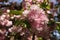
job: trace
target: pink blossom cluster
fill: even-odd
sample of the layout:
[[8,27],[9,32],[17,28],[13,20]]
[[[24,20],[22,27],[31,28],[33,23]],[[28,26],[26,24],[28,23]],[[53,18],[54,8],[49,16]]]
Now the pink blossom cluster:
[[28,6],[32,5],[32,0],[24,0],[23,5],[23,6],[24,9],[28,9]]
[[[26,38],[26,35],[28,36],[28,35],[30,35],[30,33],[27,28],[24,28],[23,26],[15,26],[14,24],[11,28],[8,29],[9,30],[9,32],[13,33],[14,32],[14,33],[19,33],[20,36],[22,36],[25,35]],[[27,34],[26,34],[27,33]]]
[[43,2],[45,0],[23,0],[29,2],[35,1],[39,2]]
[[39,8],[40,7],[36,5],[32,5],[30,8],[30,11],[28,15],[28,19],[30,22],[31,26],[39,31],[43,30],[43,28],[47,25],[45,24],[49,21],[46,14],[45,13],[43,9]]
[[32,2],[32,0],[23,0],[25,1]]
[[9,10],[3,10],[2,14],[0,16],[0,40],[6,40],[6,38],[5,37],[8,32],[7,33],[6,27],[9,27],[13,24],[11,20],[10,22],[10,15],[8,13],[11,11]]
[[10,17],[13,21],[14,18],[19,19],[20,19],[21,15],[14,15]]
[[20,26],[16,27],[14,24],[12,27],[8,29],[10,33],[11,32],[19,32],[24,28]]
[[29,15],[29,10],[24,10],[22,14],[25,16],[27,16],[28,13]]
[[34,2],[39,3],[41,3],[45,1],[43,0],[24,0],[23,4],[24,6],[23,5],[24,9],[28,9],[29,6],[33,5]]
[[8,14],[2,14],[0,17],[0,25],[5,26],[11,26],[12,25],[12,21],[9,21],[10,15]]
[[41,2],[41,3],[45,0],[37,0],[37,2]]
[[0,29],[0,40],[5,40],[5,35],[6,31],[3,27],[3,29]]
[[[13,26],[14,17],[16,20],[23,19],[24,19],[23,16],[19,15],[11,15],[6,12],[3,12],[0,16],[0,28],[1,26],[0,31],[0,40],[5,40],[6,38],[5,37],[9,35],[6,35],[10,32],[11,33],[16,32],[16,33],[21,31],[22,29],[22,27],[21,26],[17,27],[14,25]],[[25,35],[21,33],[26,33],[24,32],[19,33],[22,35]],[[22,17],[22,18],[21,19],[21,17]],[[13,20],[13,21],[12,22],[12,20]],[[7,28],[7,29],[6,30],[6,28]]]

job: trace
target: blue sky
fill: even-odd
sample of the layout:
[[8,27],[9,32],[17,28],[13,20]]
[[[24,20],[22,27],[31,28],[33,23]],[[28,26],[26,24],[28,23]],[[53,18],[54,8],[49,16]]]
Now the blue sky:
[[20,3],[24,0],[8,0],[8,2],[17,2],[18,5]]
[[[17,2],[17,4],[19,4],[24,0],[8,0],[8,2],[7,3],[5,2],[4,4],[9,4],[9,2]],[[0,2],[1,5],[3,3],[1,2]]]

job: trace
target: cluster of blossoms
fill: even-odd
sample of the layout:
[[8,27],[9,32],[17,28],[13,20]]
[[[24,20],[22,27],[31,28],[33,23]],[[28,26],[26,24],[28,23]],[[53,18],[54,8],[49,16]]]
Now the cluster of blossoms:
[[[22,15],[17,15],[11,14],[13,15],[7,14],[11,11],[9,10],[7,10],[7,13],[2,13],[4,14],[0,15],[0,25],[3,26],[3,27],[4,28],[0,29],[0,33],[4,36],[5,36],[5,32],[7,35],[8,32],[13,33],[19,33],[20,37],[21,36],[27,37],[30,36],[30,30],[29,32],[28,28],[24,28],[22,24],[24,23],[20,24],[19,25],[19,26],[14,25],[14,22],[18,20],[21,21],[19,20],[27,18],[28,20],[27,21],[29,22],[32,29],[31,31],[36,32],[34,33],[38,33],[35,31],[39,31],[37,32],[42,33],[42,30],[44,32],[46,30],[48,21],[49,21],[46,14],[45,15],[45,11],[37,5],[31,2],[33,1],[37,1],[38,3],[41,2],[41,3],[45,0],[25,0],[25,4],[24,2],[25,6],[24,4],[25,9],[22,13]],[[7,27],[9,27],[7,31],[4,27],[6,26]],[[30,8],[28,10],[28,5]],[[0,40],[4,40],[4,38],[3,36],[3,39]],[[17,21],[16,23],[18,23]],[[30,39],[29,37],[28,39]],[[43,32],[43,34],[44,34],[44,33]],[[36,40],[37,40],[37,39],[36,38]]]
[[[7,34],[10,34],[15,33],[13,35],[17,33],[19,33],[20,36],[27,35],[27,36],[31,33],[28,31],[29,30],[23,27],[22,28],[22,24],[21,26],[16,26],[14,23],[15,21],[20,20],[25,18],[25,16],[21,15],[17,15],[9,14],[10,10],[4,10],[4,11],[0,16],[0,28],[1,26],[0,31],[0,36],[1,34],[0,39],[2,40],[6,40],[6,38],[5,37],[10,35]],[[19,25],[20,25],[20,24],[19,23]]]
[[[15,31],[20,32],[21,29],[22,31],[22,27],[18,27],[20,28],[15,27],[15,25],[13,25],[14,17],[17,21],[20,17],[20,15],[11,15],[9,14],[10,10],[9,9],[5,10],[4,10],[0,16],[0,40],[6,40],[6,38],[4,37],[8,36],[8,33],[11,32],[12,33],[13,32],[17,32]],[[21,19],[22,19],[22,18],[21,17]],[[13,21],[12,22],[12,20],[13,20]]]
[[30,2],[34,1],[43,2],[45,0],[23,0],[26,1]]
[[32,2],[32,0],[23,0],[25,1]]
[[7,14],[2,14],[0,17],[0,24],[3,26],[11,26],[12,25],[12,21],[9,21],[9,17],[10,18],[9,14],[5,15]]
[[23,0],[25,1],[24,4],[24,9],[28,9],[29,7],[30,6],[34,3],[39,3],[37,4],[42,3],[45,1],[43,0]]
[[[8,13],[11,11],[9,10],[5,10],[4,9],[3,14],[0,15],[0,40],[5,40],[5,36],[7,32],[8,34],[6,27],[11,27],[9,26],[13,25],[12,21],[10,21],[10,15]],[[6,11],[6,12],[5,13],[5,11]]]
[[[29,37],[30,39],[30,35],[31,35],[29,30],[28,29],[21,26],[14,26],[10,28],[9,29],[10,34],[11,33],[15,33],[11,35],[13,35],[16,34],[20,36],[22,36],[22,38],[23,40],[27,39],[25,40],[30,40]],[[17,33],[18,33],[19,34],[17,34]],[[18,37],[19,36],[17,36],[17,37]],[[15,37],[15,39],[16,39],[16,38]],[[18,38],[18,40],[19,40],[19,39]]]
[[36,0],[39,2],[43,2],[45,0]]
[[45,28],[46,25],[47,27],[46,23],[47,24],[49,20],[48,19],[46,13],[45,15],[45,11],[38,6],[36,5],[31,5],[30,10],[25,10],[23,13],[24,15],[28,17],[29,23],[30,21],[31,27],[32,27],[37,30],[40,31],[44,30],[42,29]]
[[[28,20],[31,26],[31,29],[33,29],[31,30],[33,34],[35,33],[37,36],[45,37],[48,38],[47,36],[49,36],[49,32],[50,32],[48,26],[47,26],[48,21],[50,20],[48,18],[45,12],[42,8],[39,7],[39,5],[33,4],[30,6],[30,9],[27,9],[23,11],[23,15],[28,18]],[[44,35],[46,33],[46,35]],[[32,30],[33,30],[33,31]]]

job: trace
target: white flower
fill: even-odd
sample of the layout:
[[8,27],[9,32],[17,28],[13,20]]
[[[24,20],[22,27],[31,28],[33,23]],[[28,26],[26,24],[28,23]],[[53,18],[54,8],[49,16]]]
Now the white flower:
[[0,16],[0,20],[2,21],[6,18],[1,17]]
[[33,10],[35,10],[40,9],[38,5],[31,5],[30,9]]
[[7,21],[6,27],[7,26],[11,26],[12,25],[12,21]]
[[0,16],[4,18],[7,16],[3,14],[3,15]]
[[46,12],[49,14],[52,12],[48,11]]
[[54,20],[52,17],[50,20]]
[[24,10],[23,14],[25,17],[28,13],[29,15],[29,10]]
[[38,27],[36,28],[38,31],[42,31],[43,29],[43,27]]
[[8,32],[12,32],[12,28],[7,29],[10,31]]
[[19,15],[14,16],[17,18],[18,18],[22,17]]
[[11,19],[14,19],[14,16],[12,16]]
[[39,2],[43,2],[45,0],[36,0]]
[[41,22],[41,24],[44,24],[44,22]]
[[31,2],[32,2],[32,0],[26,0],[24,1]]
[[13,16],[16,17],[16,15]]
[[25,33],[23,32],[19,35],[23,36]]
[[11,12],[9,11],[11,10],[7,9],[7,13]]

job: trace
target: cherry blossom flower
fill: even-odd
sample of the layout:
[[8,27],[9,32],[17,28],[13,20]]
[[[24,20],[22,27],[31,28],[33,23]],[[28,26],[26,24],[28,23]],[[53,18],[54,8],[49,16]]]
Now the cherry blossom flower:
[[19,19],[21,16],[22,15],[16,15],[15,18]]
[[29,12],[29,10],[24,10],[23,15],[26,16],[27,16],[27,15]]
[[46,27],[46,23],[44,23],[49,21],[46,15],[45,14],[44,10],[40,8],[38,7],[40,6],[35,5],[31,5],[33,6],[29,9],[31,9],[28,15],[28,19],[30,22],[31,26],[39,31],[43,30],[44,24]]
[[21,32],[20,34],[22,37],[25,33],[26,32]]
[[6,31],[3,27],[3,29],[0,29],[0,40],[5,40],[5,35]]
[[14,19],[16,17],[12,16],[11,19]]
[[4,17],[0,17],[0,21],[3,21],[5,18]]
[[5,20],[1,22],[1,25],[5,26],[8,20],[5,19]]
[[12,21],[7,21],[6,27],[7,26],[11,26],[12,25]]
[[12,21],[9,21],[9,16],[10,18],[9,14],[2,14],[0,17],[1,25],[5,26],[9,26],[7,25],[11,26],[12,25]]
[[36,0],[39,2],[43,2],[45,0]]
[[32,0],[26,0],[24,1],[32,2]]
[[37,5],[31,5],[30,10],[35,10],[40,9]]
[[17,32],[17,27],[13,25],[14,26],[8,29],[10,33],[11,32]]
[[7,9],[7,13],[11,12],[9,11],[11,10]]

